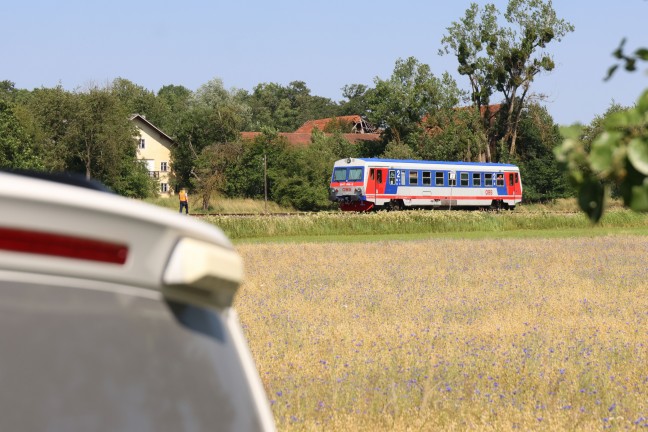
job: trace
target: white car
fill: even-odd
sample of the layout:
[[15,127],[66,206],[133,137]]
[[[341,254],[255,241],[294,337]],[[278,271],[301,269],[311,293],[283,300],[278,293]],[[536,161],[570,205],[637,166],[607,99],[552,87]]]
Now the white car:
[[273,416],[231,300],[243,276],[243,262],[222,232],[213,226],[176,213],[102,191],[95,184],[63,175],[49,180],[23,174],[0,172],[0,431],[274,431]]

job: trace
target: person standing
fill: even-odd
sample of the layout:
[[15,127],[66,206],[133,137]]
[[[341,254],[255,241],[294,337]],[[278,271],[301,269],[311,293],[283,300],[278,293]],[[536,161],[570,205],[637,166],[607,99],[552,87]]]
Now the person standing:
[[182,188],[178,194],[179,198],[180,207],[179,208],[179,213],[182,213],[183,208],[184,208],[187,215],[189,213],[188,204],[188,193],[187,193],[185,188]]

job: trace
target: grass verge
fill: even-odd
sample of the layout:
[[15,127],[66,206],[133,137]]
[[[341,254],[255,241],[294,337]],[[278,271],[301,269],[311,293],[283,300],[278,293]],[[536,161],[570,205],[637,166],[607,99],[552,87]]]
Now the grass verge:
[[390,239],[412,239],[444,236],[455,238],[496,236],[500,237],[531,236],[544,236],[603,235],[611,232],[618,233],[624,230],[640,235],[648,233],[648,215],[635,213],[627,210],[614,210],[606,213],[598,225],[593,225],[582,213],[512,212],[447,211],[415,211],[357,214],[334,212],[308,214],[289,217],[275,216],[255,216],[243,218],[224,216],[205,216],[205,221],[217,225],[235,242],[340,241],[360,241]]

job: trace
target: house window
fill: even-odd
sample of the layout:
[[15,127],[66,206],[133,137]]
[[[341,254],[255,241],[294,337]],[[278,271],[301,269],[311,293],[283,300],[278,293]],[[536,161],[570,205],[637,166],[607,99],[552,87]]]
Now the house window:
[[162,161],[160,164],[160,171],[165,172],[169,171],[168,170],[168,165],[166,161]]
[[163,193],[167,193],[169,190],[168,183],[161,183],[160,185],[162,194]]
[[144,138],[140,138],[139,140],[138,147],[140,149],[145,149],[145,140]]
[[478,187],[482,186],[481,185],[481,173],[473,173],[473,180],[472,185]]
[[435,185],[438,186],[443,186],[444,184],[444,172],[437,171],[435,175]]
[[409,184],[412,185],[417,185],[418,183],[418,172],[416,171],[409,171]]
[[468,186],[469,182],[469,173],[463,172],[461,173],[460,174],[460,186]]
[[423,173],[422,171],[422,183],[424,186],[429,185],[431,185],[431,172],[424,171]]

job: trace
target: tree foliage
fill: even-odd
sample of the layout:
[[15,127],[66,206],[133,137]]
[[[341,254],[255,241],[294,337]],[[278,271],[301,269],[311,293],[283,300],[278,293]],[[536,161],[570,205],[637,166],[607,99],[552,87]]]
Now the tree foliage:
[[173,160],[172,165],[176,178],[176,188],[189,186],[193,177],[192,170],[198,157],[204,148],[212,144],[235,141],[245,124],[249,121],[250,111],[248,106],[241,102],[240,91],[235,89],[227,90],[220,79],[213,79],[199,88],[189,101],[189,107],[180,119],[177,133],[175,137],[178,145],[173,148],[172,154]]
[[456,106],[459,101],[460,92],[451,76],[446,73],[442,78],[438,78],[433,75],[428,65],[421,63],[413,56],[405,60],[397,59],[392,76],[386,80],[375,78],[375,89],[367,95],[367,102],[369,110],[369,120],[373,123],[386,128],[385,135],[388,140],[393,140],[398,143],[405,142],[409,134],[420,132],[422,127],[421,122],[426,114],[442,108]]
[[27,135],[15,115],[12,106],[4,100],[0,99],[0,168],[8,169],[39,170],[43,168],[42,164],[32,148],[29,144]]
[[241,142],[232,142],[228,143],[217,143],[205,147],[195,161],[195,166],[192,171],[193,175],[192,184],[200,195],[203,210],[208,210],[210,200],[214,192],[221,192],[224,188],[227,181],[227,176],[226,174],[228,166],[234,166],[238,164],[243,153],[243,147]]
[[538,74],[553,70],[555,65],[551,57],[545,50],[552,41],[561,41],[566,34],[574,30],[574,26],[565,20],[558,18],[550,0],[509,0],[504,16],[509,27],[500,27],[497,18],[499,11],[491,4],[486,5],[482,12],[474,2],[467,10],[464,17],[459,22],[455,22],[447,29],[448,33],[442,40],[444,47],[440,54],[453,54],[457,57],[459,65],[458,69],[459,73],[468,77],[471,84],[471,98],[478,110],[485,104],[496,91],[502,94],[505,107],[506,129],[502,138],[510,155],[515,155],[517,142],[519,120],[526,100],[530,94],[531,85]]
[[285,87],[276,83],[264,83],[256,85],[251,94],[243,95],[242,100],[251,108],[251,119],[245,130],[259,131],[266,127],[282,132],[292,132],[309,120],[332,117],[338,115],[338,105],[329,99],[312,95],[310,90],[303,81],[294,81]]

